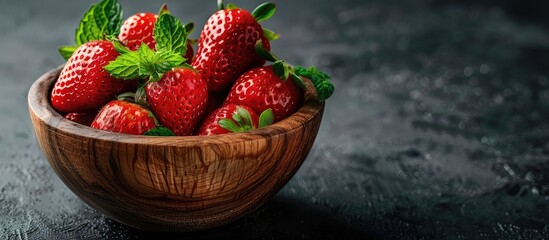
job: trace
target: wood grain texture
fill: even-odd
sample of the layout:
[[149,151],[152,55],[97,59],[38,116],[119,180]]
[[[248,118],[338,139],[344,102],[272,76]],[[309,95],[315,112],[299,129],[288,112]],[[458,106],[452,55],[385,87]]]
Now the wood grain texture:
[[310,81],[306,81],[309,89],[304,104],[294,115],[270,126],[248,132],[209,136],[166,137],[134,136],[107,132],[94,129],[66,120],[50,106],[49,93],[62,68],[57,68],[41,76],[31,87],[28,97],[30,114],[39,144],[45,156],[57,174],[68,187],[85,202],[114,220],[137,228],[156,231],[192,231],[214,227],[233,221],[258,208],[282,188],[298,169],[308,154],[313,144],[321,122],[324,104],[316,100]]

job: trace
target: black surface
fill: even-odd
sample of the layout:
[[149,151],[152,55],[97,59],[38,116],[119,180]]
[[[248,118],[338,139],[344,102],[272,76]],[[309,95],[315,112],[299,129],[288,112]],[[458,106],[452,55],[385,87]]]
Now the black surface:
[[[324,0],[278,1],[279,10],[276,16],[264,24],[284,36],[272,45],[275,52],[292,63],[317,66],[333,75],[337,93],[328,102],[319,136],[307,160],[288,185],[260,210],[236,222],[220,228],[187,234],[164,234],[138,231],[114,222],[87,206],[66,188],[53,172],[38,148],[27,111],[26,95],[29,87],[38,76],[63,62],[55,50],[58,46],[72,43],[74,29],[83,12],[92,1],[0,1],[0,212],[0,239],[98,239],[146,239],[156,236],[179,239],[241,238],[262,239],[479,239],[543,239],[549,237],[549,39],[547,3],[540,1],[362,1],[358,0],[328,1]],[[215,7],[215,1],[168,1],[173,13],[184,21],[193,20],[200,27]],[[141,11],[156,11],[162,1],[122,0],[127,15]],[[237,5],[251,10],[259,1],[236,1]]]

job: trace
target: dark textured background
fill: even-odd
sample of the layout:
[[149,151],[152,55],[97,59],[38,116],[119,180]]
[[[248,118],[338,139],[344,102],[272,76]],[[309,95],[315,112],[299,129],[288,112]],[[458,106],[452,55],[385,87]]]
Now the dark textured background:
[[[298,239],[349,239],[380,238],[427,239],[436,238],[463,239],[480,238],[543,239],[549,236],[549,24],[547,1],[451,0],[413,1],[313,0],[293,1],[280,1],[278,14],[264,25],[284,36],[273,44],[273,51],[292,63],[317,66],[333,75],[337,91],[327,104],[326,113],[318,138],[307,160],[288,185],[260,210],[232,224],[216,229],[188,234],[159,234],[164,238],[208,239],[213,238]],[[158,234],[129,228],[112,221],[86,205],[67,189],[53,172],[38,148],[28,114],[26,100],[28,88],[38,76],[63,62],[56,50],[57,46],[73,43],[74,28],[91,1],[32,0],[18,1],[0,0],[0,200],[0,239],[129,239],[146,239]],[[167,1],[174,15],[201,26],[215,7],[215,1]],[[127,16],[140,11],[156,11],[162,1],[138,0],[121,0]],[[241,7],[252,9],[259,1],[235,1]]]

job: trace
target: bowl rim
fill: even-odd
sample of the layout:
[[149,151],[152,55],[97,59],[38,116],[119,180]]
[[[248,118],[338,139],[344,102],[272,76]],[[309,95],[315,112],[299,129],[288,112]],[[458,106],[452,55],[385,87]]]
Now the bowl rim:
[[241,133],[231,133],[215,135],[201,136],[155,136],[135,135],[116,133],[95,129],[69,120],[65,118],[53,108],[50,102],[51,90],[65,64],[50,70],[38,78],[31,86],[28,93],[28,99],[29,111],[51,128],[74,135],[100,140],[131,144],[159,145],[168,146],[183,146],[209,144],[224,144],[258,140],[263,139],[267,136],[273,136],[285,134],[295,131],[308,124],[320,114],[322,114],[324,109],[324,102],[319,101],[314,87],[309,79],[303,78],[307,88],[305,92],[305,97],[302,106],[292,115],[280,121],[265,127]]

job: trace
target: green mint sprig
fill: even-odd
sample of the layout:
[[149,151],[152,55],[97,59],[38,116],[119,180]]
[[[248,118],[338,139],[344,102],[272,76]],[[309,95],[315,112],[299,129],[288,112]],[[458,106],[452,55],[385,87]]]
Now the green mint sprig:
[[182,25],[181,22],[170,14],[166,12],[160,15],[155,24],[155,28],[153,36],[156,42],[156,51],[149,48],[146,44],[142,44],[137,51],[126,52],[120,55],[116,60],[112,61],[104,67],[113,77],[124,79],[144,79],[148,78],[148,81],[153,82],[160,80],[165,72],[169,71],[173,68],[179,66],[183,66],[185,61],[184,55],[186,51],[187,39],[187,32],[185,26]]
[[335,89],[331,81],[331,77],[327,74],[318,70],[314,66],[308,67],[310,68],[305,68],[301,66],[295,66],[294,70],[296,75],[310,79],[314,86],[318,94],[319,100],[324,101],[330,97],[331,97]]
[[93,40],[101,40],[106,38],[106,36],[113,35],[118,35],[122,22],[123,13],[122,8],[118,1],[119,0],[103,0],[100,2],[92,5],[88,11],[83,16],[77,29],[76,28],[75,40],[76,46],[63,46],[58,49],[60,53],[67,61],[77,48],[82,45]]

